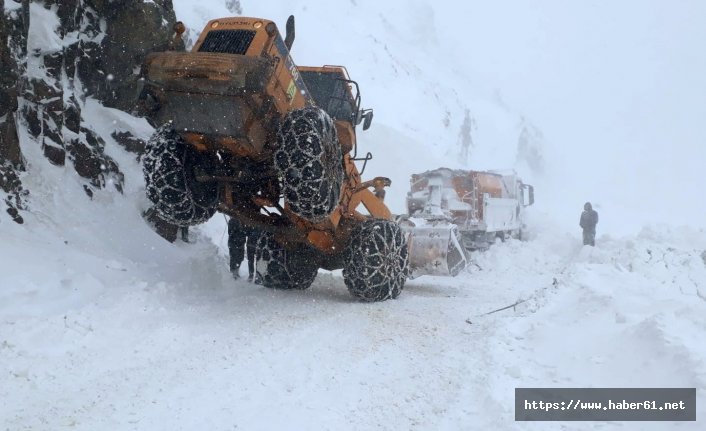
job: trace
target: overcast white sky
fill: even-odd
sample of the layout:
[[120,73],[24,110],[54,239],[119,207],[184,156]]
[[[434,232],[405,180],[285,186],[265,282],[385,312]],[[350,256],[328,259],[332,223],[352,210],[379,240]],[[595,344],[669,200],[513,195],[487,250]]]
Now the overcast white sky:
[[696,131],[706,113],[706,1],[690,1],[606,1],[514,0],[487,2],[443,2],[436,7],[439,33],[448,41],[456,35],[467,71],[498,87],[507,101],[527,111],[541,123],[550,135],[582,135],[590,139],[611,137],[617,141],[673,139],[682,142],[704,137]]
[[[502,0],[498,1],[439,2],[435,4],[435,19],[440,40],[456,40],[454,60],[479,83],[498,89],[508,104],[526,113],[541,127],[551,144],[560,150],[554,154],[577,180],[595,178],[575,185],[579,192],[613,194],[612,199],[625,201],[624,191],[649,188],[653,197],[680,204],[700,195],[698,184],[704,183],[701,171],[706,164],[706,0],[622,0],[618,1]],[[637,207],[644,194],[627,203]]]

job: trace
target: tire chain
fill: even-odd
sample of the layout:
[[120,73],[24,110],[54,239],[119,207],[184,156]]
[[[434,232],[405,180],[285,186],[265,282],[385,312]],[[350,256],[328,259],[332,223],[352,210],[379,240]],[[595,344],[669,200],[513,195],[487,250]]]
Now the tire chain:
[[216,211],[217,193],[203,193],[198,197],[191,188],[187,176],[185,163],[186,157],[187,145],[168,123],[156,130],[147,143],[147,149],[143,159],[143,171],[148,199],[154,204],[154,208],[165,221],[180,226],[188,226],[202,223],[211,218]]
[[314,223],[321,222],[332,213],[339,203],[342,183],[344,178],[342,153],[333,121],[329,115],[319,108],[310,107],[290,112],[281,123],[277,135],[278,146],[274,155],[275,166],[281,176],[285,198],[291,209],[300,216]]
[[310,262],[306,262],[301,259],[291,259],[297,255],[296,251],[289,251],[276,241],[273,234],[268,232],[263,232],[259,237],[256,244],[255,264],[256,282],[270,288],[303,290],[309,288],[313,282],[318,272],[318,266]]
[[409,272],[409,260],[407,244],[401,228],[396,223],[386,220],[372,219],[361,223],[353,229],[347,248],[345,265],[343,271],[345,283],[352,295],[368,302],[379,301],[397,297],[401,292]]

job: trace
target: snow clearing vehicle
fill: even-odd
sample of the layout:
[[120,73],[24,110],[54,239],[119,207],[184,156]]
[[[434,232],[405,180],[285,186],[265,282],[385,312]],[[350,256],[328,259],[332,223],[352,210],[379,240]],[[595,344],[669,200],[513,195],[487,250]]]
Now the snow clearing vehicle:
[[520,180],[515,172],[452,170],[445,167],[412,175],[410,182],[411,188],[407,196],[407,214],[398,220],[409,238],[411,278],[426,274],[455,276],[466,266],[469,252],[486,248],[498,238],[504,240],[510,237],[521,239],[522,235],[524,208],[534,203],[534,188]]
[[391,181],[380,176],[363,182],[355,162],[361,160],[366,162],[373,156],[357,157],[356,125],[368,130],[374,112],[360,107],[361,99],[357,83],[351,80],[344,66],[297,67],[289,54],[294,38],[294,17],[288,18],[284,40],[274,22],[259,18],[233,17],[212,20],[207,24],[190,52],[176,50],[149,54],[142,71],[146,81],[140,102],[158,128],[148,143],[143,165],[147,195],[158,217],[174,226],[190,226],[205,222],[218,212],[237,218],[243,225],[263,231],[256,244],[256,277],[265,287],[285,289],[306,289],[312,284],[319,269],[343,269],[344,282],[352,295],[368,302],[398,297],[408,275],[408,249],[405,236],[383,201],[384,189]]

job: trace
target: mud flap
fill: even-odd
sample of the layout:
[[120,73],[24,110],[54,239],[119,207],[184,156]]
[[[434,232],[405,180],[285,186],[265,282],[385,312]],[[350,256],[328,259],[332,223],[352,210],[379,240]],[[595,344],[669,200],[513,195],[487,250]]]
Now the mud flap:
[[430,220],[413,218],[409,218],[398,222],[407,236],[409,247],[410,266],[411,272],[409,278],[415,278],[422,275],[455,276],[466,267],[468,259],[464,250],[460,243],[457,226],[444,219]]

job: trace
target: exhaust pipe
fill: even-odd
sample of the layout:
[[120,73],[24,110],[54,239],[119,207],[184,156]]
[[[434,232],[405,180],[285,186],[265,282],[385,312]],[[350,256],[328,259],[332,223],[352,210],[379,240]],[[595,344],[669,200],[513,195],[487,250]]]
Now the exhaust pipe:
[[286,34],[284,42],[288,50],[291,50],[292,45],[295,38],[295,27],[294,16],[290,15],[286,23]]

